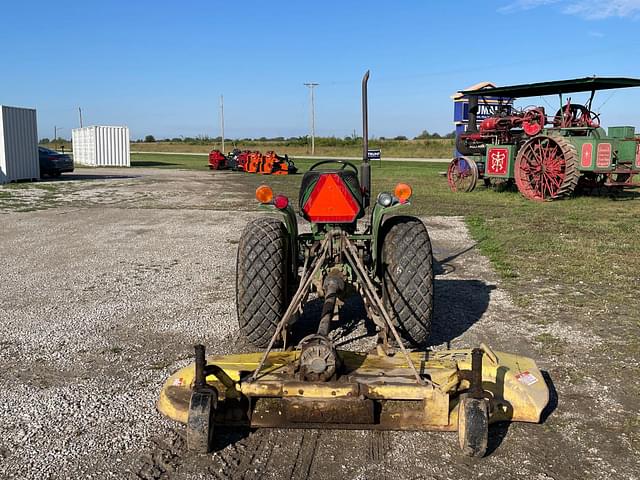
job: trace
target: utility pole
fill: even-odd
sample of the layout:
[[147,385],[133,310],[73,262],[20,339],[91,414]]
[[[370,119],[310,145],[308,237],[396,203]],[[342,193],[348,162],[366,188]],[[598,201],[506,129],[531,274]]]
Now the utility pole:
[[220,116],[221,128],[222,150],[222,154],[225,154],[225,144],[224,123],[224,110],[223,95],[220,95]]
[[303,84],[308,87],[309,87],[310,91],[311,115],[311,155],[315,155],[315,111],[314,92],[314,88],[319,85],[319,83],[310,82]]
[[78,107],[79,116],[79,120],[80,128],[83,128],[83,124],[82,113],[81,107]]

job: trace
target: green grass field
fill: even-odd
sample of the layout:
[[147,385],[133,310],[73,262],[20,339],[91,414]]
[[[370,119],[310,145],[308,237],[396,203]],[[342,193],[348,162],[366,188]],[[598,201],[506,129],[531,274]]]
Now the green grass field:
[[[381,149],[383,157],[418,158],[451,158],[455,142],[451,139],[430,139],[428,140],[370,140],[369,148]],[[227,142],[224,148],[228,151],[234,148],[264,151],[274,150],[280,154],[297,155],[311,155],[309,146],[291,144],[287,142],[269,141],[270,142],[251,141],[247,142]],[[164,152],[207,153],[214,148],[222,148],[219,144],[192,145],[187,143],[158,142],[154,143],[135,143],[131,145],[131,150],[135,152]],[[323,143],[316,144],[315,155],[333,156],[358,157],[362,155],[361,144],[345,145],[334,145],[326,144],[328,139],[322,139]]]
[[209,170],[207,157],[202,155],[177,155],[155,154],[151,153],[139,154],[134,154],[131,154],[131,167],[138,167],[161,168],[177,168],[193,170]]
[[[410,183],[414,190],[413,204],[407,212],[419,215],[460,215],[464,217],[481,251],[489,257],[518,304],[534,311],[541,303],[571,315],[581,315],[585,322],[606,322],[613,316],[622,316],[636,323],[640,302],[637,287],[640,283],[640,192],[631,190],[614,196],[585,196],[549,203],[537,203],[525,200],[516,191],[495,191],[479,187],[472,193],[458,194],[450,192],[445,178],[438,174],[446,169],[446,163],[373,162],[373,188],[375,192],[390,191],[400,180]],[[177,156],[145,154],[132,156],[132,166],[208,170],[204,156]],[[263,181],[295,202],[301,175],[284,177],[262,177]],[[299,160],[295,162],[303,172],[311,165],[312,160]],[[220,172],[221,175],[249,175],[235,172]]]
[[[454,147],[453,139],[430,139],[428,140],[371,140],[370,148],[382,150],[383,157],[418,158],[451,158]],[[221,149],[221,144],[212,143],[196,144],[185,142],[156,142],[152,143],[131,143],[131,152],[150,152],[207,153],[215,148]],[[271,141],[267,142],[253,141],[243,142],[225,142],[225,149],[229,151],[234,148],[238,148],[242,150],[258,150],[264,152],[273,150],[283,155],[287,154],[292,156],[301,155],[310,155],[310,147],[306,145],[299,145],[284,141]],[[360,157],[362,153],[361,145],[357,143],[350,145],[331,145],[331,139],[322,139],[322,143],[316,145],[315,155],[354,157]],[[72,147],[70,142],[57,142],[42,145],[48,148],[60,151],[62,146],[66,152],[71,151]]]

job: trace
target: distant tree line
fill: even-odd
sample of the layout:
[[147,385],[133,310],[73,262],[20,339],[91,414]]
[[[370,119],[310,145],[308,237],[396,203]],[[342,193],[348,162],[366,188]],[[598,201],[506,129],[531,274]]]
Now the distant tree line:
[[[280,143],[286,146],[301,146],[308,145],[310,141],[310,136],[286,137],[263,137],[252,138],[240,138],[236,139],[226,138],[225,141],[231,143],[238,143],[261,142],[259,143],[274,142]],[[147,135],[142,139],[135,140],[136,143],[145,143],[164,142],[194,144],[209,144],[222,141],[221,137],[210,137],[205,135],[201,135],[194,137],[180,137],[157,139],[152,135]],[[338,137],[333,136],[327,137],[315,137],[315,143],[318,146],[344,146],[360,144],[362,140],[361,136],[351,135],[352,136]],[[455,131],[444,135],[436,133],[430,133],[425,129],[418,135],[412,138],[416,140],[449,139],[455,138]],[[383,137],[373,138],[371,140],[386,141],[406,141],[410,139],[406,136],[401,135],[390,138]]]
[[42,137],[44,138],[39,139],[38,143],[41,144],[60,143],[62,143],[69,142],[69,140],[59,137],[54,139],[51,139],[47,137]]
[[430,134],[427,130],[423,130],[420,134],[413,138],[416,140],[425,139],[437,139],[442,138],[447,139],[451,139],[455,138],[455,131],[453,131],[442,136],[436,132]]

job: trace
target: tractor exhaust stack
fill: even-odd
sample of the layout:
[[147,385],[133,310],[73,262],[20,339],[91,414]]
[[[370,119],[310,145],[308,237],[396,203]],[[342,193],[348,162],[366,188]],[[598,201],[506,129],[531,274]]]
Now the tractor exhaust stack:
[[367,86],[370,73],[368,69],[362,78],[362,109],[363,131],[363,153],[361,169],[361,183],[364,196],[363,194],[364,207],[367,208],[370,203],[371,181],[371,173],[368,155],[368,105]]

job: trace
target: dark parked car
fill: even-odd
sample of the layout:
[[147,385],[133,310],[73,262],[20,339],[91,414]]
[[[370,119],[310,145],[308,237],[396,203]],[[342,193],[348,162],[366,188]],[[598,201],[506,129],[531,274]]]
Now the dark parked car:
[[47,175],[57,177],[66,172],[73,172],[74,166],[72,158],[66,154],[42,147],[38,147],[39,153],[39,162],[41,175]]

